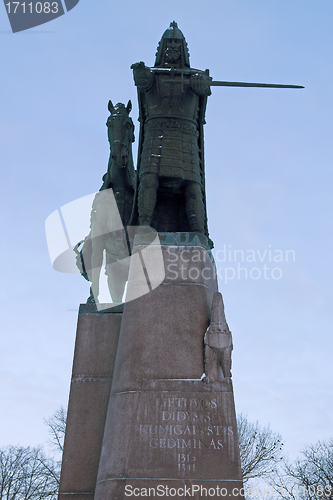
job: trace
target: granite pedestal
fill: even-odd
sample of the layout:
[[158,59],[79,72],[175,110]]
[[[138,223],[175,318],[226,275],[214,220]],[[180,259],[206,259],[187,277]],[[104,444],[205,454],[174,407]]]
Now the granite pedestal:
[[61,475],[59,493],[59,500],[93,500],[109,399],[122,315],[121,308],[108,309],[102,314],[97,312],[95,307],[87,305],[80,305],[71,383]]
[[[215,266],[204,237],[193,233],[165,233],[160,235],[165,272],[163,282],[149,293],[139,296],[149,278],[153,283],[154,253],[144,273],[138,273],[134,266],[130,270],[127,296],[139,297],[125,304],[120,333],[95,494],[95,500],[122,500],[131,496],[152,498],[168,488],[175,488],[173,498],[184,499],[190,490],[193,498],[219,498],[222,487],[227,489],[227,495],[241,497],[237,493],[242,485],[235,412],[231,378],[208,383],[203,380],[204,368],[204,336],[210,320],[210,311],[213,295],[217,290]],[[132,255],[142,253],[146,243],[137,236]]]

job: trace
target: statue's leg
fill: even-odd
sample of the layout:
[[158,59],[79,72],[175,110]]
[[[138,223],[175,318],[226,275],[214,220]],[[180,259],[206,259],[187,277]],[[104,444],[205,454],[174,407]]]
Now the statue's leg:
[[139,224],[149,226],[151,223],[156,203],[157,194],[157,190],[159,185],[158,175],[153,173],[147,173],[142,175],[140,179],[138,198]]
[[89,281],[91,281],[91,291],[96,303],[98,303],[99,287],[99,283],[100,273],[103,261],[103,253],[105,246],[104,237],[102,236],[94,237],[94,232],[92,229],[92,249],[91,264],[91,268],[88,273]]
[[122,302],[124,292],[126,283],[128,279],[128,275],[129,267],[128,263],[124,264],[119,262],[111,263],[107,264],[106,269],[107,278],[109,291],[113,302]]
[[91,292],[94,298],[96,304],[97,302],[98,304],[99,286],[99,280],[100,276],[101,266],[97,267],[93,267],[90,272],[91,274],[90,281],[91,279]]
[[131,218],[133,207],[134,191],[131,189],[127,190],[129,191],[125,191],[124,200],[123,220],[123,225],[126,226],[129,224]]
[[186,208],[186,212],[191,232],[197,232],[204,233],[204,207],[202,193],[202,189],[199,183],[193,182],[189,182],[185,188]]
[[216,349],[210,347],[206,343],[204,353],[204,366],[206,378],[205,376],[205,382],[207,383],[215,381],[220,380],[219,373],[218,353]]
[[232,351],[231,347],[227,347],[222,350],[221,357],[221,364],[224,377],[228,378],[231,377],[231,355]]

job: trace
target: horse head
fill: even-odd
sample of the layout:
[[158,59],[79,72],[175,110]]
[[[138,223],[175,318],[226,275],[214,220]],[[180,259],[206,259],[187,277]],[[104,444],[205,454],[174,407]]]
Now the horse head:
[[129,99],[127,106],[122,103],[117,103],[114,107],[110,99],[108,104],[108,108],[110,112],[110,115],[107,121],[108,133],[108,137],[110,145],[110,163],[119,168],[125,168],[128,164],[129,159],[131,155],[131,143],[134,142],[134,125],[132,119],[128,116],[132,108],[132,104]]

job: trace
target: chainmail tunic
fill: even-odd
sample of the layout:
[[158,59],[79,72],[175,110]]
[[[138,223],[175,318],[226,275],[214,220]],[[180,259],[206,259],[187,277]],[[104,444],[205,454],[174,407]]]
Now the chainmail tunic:
[[146,173],[154,173],[160,176],[167,177],[171,177],[201,183],[199,151],[198,146],[198,134],[197,127],[192,121],[179,118],[175,119],[171,118],[150,118],[145,125],[145,138],[143,144],[140,168],[140,176]]

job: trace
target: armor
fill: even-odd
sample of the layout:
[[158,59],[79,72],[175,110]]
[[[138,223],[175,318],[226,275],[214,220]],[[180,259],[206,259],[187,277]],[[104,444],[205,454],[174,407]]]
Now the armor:
[[159,223],[158,214],[158,192],[168,196],[174,195],[176,200],[183,197],[184,215],[168,226],[169,230],[197,231],[208,235],[206,215],[204,181],[203,132],[204,118],[207,96],[211,94],[209,84],[202,85],[202,81],[210,81],[209,73],[191,69],[189,65],[189,55],[185,38],[174,21],[163,35],[158,47],[154,68],[149,68],[142,61],[132,65],[135,83],[137,87],[140,113],[139,120],[141,124],[138,160],[138,172],[139,182],[138,199],[139,221],[140,225],[153,225],[155,212],[155,230],[166,230]]

